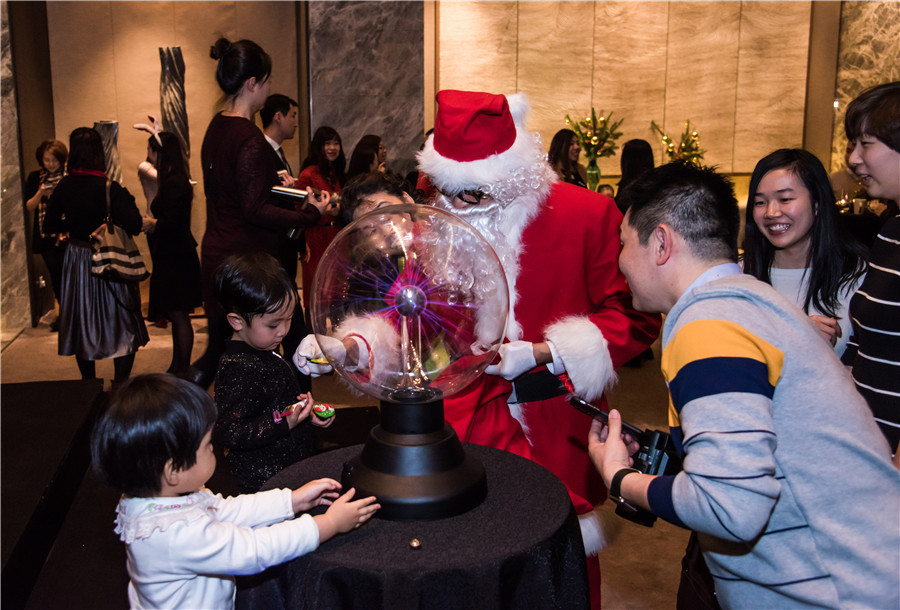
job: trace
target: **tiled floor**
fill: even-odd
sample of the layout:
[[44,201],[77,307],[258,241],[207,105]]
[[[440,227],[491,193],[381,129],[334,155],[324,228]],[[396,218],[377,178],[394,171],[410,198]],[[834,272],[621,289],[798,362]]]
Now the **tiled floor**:
[[[600,556],[603,584],[604,607],[610,609],[655,609],[674,608],[682,553],[687,540],[687,532],[659,520],[653,528],[645,528],[624,520],[613,514],[611,505],[607,503],[601,510],[607,518],[612,541]],[[51,333],[46,323],[2,338],[2,352],[0,356],[0,377],[3,383],[50,380],[78,379],[78,371],[73,358],[57,356],[57,334]],[[626,420],[640,427],[666,429],[666,388],[658,368],[658,350],[656,359],[637,369],[625,367],[619,371],[619,383],[610,395],[610,403],[622,411]],[[163,371],[168,367],[171,356],[171,331],[150,325],[150,343],[137,352],[133,374]],[[322,378],[314,382],[313,393],[316,399],[334,403],[338,406],[375,405],[374,399],[352,395],[332,379]],[[117,569],[118,559],[93,555],[89,560],[106,569],[95,569],[93,579],[85,588],[103,589],[104,585],[119,587],[124,569],[108,583],[103,582],[103,574]],[[202,353],[206,345],[205,318],[193,318],[195,333],[194,358]],[[112,375],[112,361],[100,361],[97,366],[98,376],[109,379]],[[61,537],[57,543],[78,544],[67,537]],[[96,481],[86,477],[84,485],[97,485]],[[103,524],[113,521],[110,513],[104,516]],[[86,602],[72,607],[91,607]]]

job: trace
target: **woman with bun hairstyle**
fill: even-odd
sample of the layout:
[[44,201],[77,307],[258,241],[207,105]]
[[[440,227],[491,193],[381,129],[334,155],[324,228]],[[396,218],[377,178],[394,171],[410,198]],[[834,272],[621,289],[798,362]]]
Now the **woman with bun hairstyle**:
[[216,78],[223,93],[220,112],[215,115],[208,126],[201,148],[201,159],[206,200],[207,224],[201,247],[201,280],[204,304],[209,326],[209,342],[205,353],[186,374],[188,379],[206,388],[211,384],[230,332],[224,313],[216,301],[212,281],[215,270],[228,255],[260,250],[276,256],[279,231],[315,225],[328,204],[328,197],[318,200],[310,197],[310,204],[301,211],[282,209],[271,200],[271,189],[279,181],[269,147],[260,129],[252,121],[253,115],[262,108],[269,94],[269,81],[272,65],[270,56],[255,42],[248,40],[230,41],[221,37],[211,49],[210,56],[217,61]]

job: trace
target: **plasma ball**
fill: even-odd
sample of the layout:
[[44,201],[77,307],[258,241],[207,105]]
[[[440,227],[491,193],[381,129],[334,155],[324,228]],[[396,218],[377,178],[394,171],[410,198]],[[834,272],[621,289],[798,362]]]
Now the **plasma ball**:
[[400,315],[407,317],[416,317],[421,314],[425,307],[426,301],[426,296],[422,289],[416,286],[408,285],[399,290],[395,297],[395,308]]

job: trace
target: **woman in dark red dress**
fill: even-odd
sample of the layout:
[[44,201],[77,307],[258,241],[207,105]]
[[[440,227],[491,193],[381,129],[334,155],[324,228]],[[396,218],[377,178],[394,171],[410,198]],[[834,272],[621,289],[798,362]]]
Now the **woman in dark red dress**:
[[214,116],[207,130],[201,149],[207,216],[206,230],[201,245],[201,279],[205,309],[209,327],[209,342],[206,351],[185,376],[204,387],[208,387],[214,378],[219,359],[231,332],[224,315],[214,296],[212,281],[214,271],[228,255],[247,251],[262,251],[276,256],[279,233],[291,229],[315,225],[329,202],[327,196],[320,201],[312,199],[303,211],[286,210],[271,200],[271,187],[280,183],[271,157],[270,148],[261,131],[252,121],[253,115],[263,106],[268,95],[271,57],[253,41],[241,40],[233,42],[221,37],[211,49],[211,58],[218,60],[216,79],[225,96],[222,111]]

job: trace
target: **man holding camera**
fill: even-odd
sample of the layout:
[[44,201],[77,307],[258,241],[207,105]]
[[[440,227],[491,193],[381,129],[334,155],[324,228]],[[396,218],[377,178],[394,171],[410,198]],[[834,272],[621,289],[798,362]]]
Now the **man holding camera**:
[[630,468],[629,449],[621,439],[621,416],[611,411],[608,426],[594,421],[589,438],[589,452],[614,501],[645,510],[694,531],[715,585],[716,598],[723,607],[777,607],[794,606],[900,608],[900,473],[891,465],[889,447],[846,371],[802,311],[761,282],[742,274],[736,262],[739,213],[729,181],[710,170],[676,162],[651,170],[629,189],[620,233],[623,245],[619,264],[631,288],[636,309],[665,313],[661,367],[670,389],[670,422],[673,439],[683,458],[684,471],[676,475],[654,476]]

